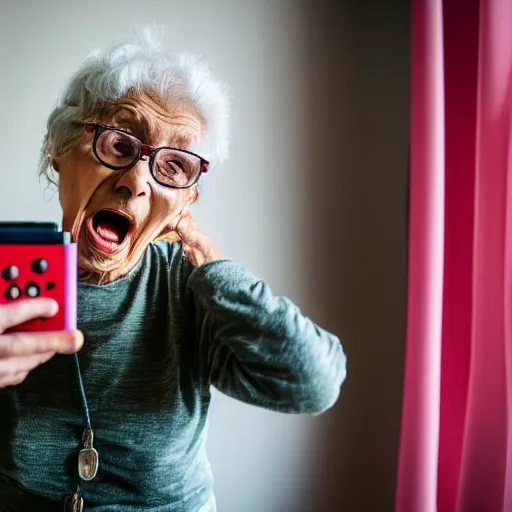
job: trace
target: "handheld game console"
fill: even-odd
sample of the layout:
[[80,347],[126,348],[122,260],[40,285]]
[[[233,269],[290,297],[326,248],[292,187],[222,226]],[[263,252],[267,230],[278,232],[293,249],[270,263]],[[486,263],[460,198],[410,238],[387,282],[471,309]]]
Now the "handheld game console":
[[11,303],[18,300],[40,297],[54,298],[59,304],[59,312],[51,318],[42,318],[31,320],[13,328],[8,331],[37,331],[76,330],[77,302],[77,247],[75,243],[70,243],[70,233],[59,232],[56,223],[0,222],[0,304]]

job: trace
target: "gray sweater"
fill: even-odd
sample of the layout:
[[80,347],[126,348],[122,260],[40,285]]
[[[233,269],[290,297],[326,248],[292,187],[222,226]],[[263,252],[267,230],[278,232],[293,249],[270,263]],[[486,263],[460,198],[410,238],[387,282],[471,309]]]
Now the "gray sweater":
[[[212,478],[205,448],[205,434],[211,385],[230,396],[249,404],[287,413],[319,413],[331,407],[337,399],[346,373],[346,360],[338,338],[315,325],[288,299],[273,296],[268,286],[235,262],[224,260],[208,263],[196,269],[184,258],[180,243],[151,243],[138,265],[127,276],[104,286],[79,284],[79,328],[84,332],[85,342],[79,358],[94,431],[94,446],[101,456],[97,478],[80,484],[87,512],[215,512]],[[85,425],[73,356],[58,355],[33,371],[21,385],[0,390],[0,512],[62,511],[62,497],[76,489],[78,445]]]

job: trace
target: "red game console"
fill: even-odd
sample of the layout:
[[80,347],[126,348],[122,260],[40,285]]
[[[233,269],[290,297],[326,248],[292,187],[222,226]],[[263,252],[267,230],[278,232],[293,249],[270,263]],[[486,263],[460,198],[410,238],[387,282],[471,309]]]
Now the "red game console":
[[[69,243],[69,235],[57,232],[54,226],[48,231],[48,224],[31,225],[19,223],[13,224],[0,223],[0,304],[11,303],[18,300],[40,297],[54,298],[59,303],[59,310],[54,317],[35,319],[13,328],[8,331],[36,331],[75,330],[77,322],[77,247],[75,243]],[[35,226],[44,226],[45,231],[34,227]]]

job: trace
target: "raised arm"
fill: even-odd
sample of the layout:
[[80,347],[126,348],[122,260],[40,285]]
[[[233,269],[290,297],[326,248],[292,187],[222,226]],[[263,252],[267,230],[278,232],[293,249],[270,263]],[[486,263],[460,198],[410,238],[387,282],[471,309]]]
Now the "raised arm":
[[202,233],[189,215],[177,226],[186,256],[195,268],[188,276],[187,287],[193,296],[195,333],[201,356],[205,385],[211,384],[224,393],[247,403],[283,412],[298,413],[320,413],[331,407],[337,399],[346,374],[346,358],[338,338],[319,327],[300,312],[299,308],[286,298],[274,296],[268,286],[240,265],[221,258],[212,241]]
[[247,403],[283,412],[298,413],[320,413],[331,407],[338,398],[341,386],[346,374],[346,359],[338,338],[322,329],[301,313],[298,307],[286,298],[274,296],[266,284],[252,275],[242,266],[228,260],[221,260],[204,264],[193,271],[188,280],[188,285],[194,295],[196,303],[196,331],[203,354],[208,354],[207,371],[210,383],[224,393]]

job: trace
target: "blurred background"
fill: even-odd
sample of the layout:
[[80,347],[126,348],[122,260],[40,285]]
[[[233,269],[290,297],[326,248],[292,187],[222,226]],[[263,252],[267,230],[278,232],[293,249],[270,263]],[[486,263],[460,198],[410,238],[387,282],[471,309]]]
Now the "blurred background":
[[288,296],[312,319],[341,338],[348,360],[348,376],[336,407],[319,416],[289,416],[250,407],[216,393],[211,411],[208,449],[214,474],[219,512],[270,512],[393,511],[401,408],[406,308],[409,103],[409,1],[216,0],[74,1],[1,0],[0,5],[0,147],[3,158],[0,173],[0,220],[61,220],[58,199],[37,181],[36,166],[46,119],[64,83],[88,51],[108,45],[112,39],[128,30],[132,22],[156,21],[172,29],[176,48],[201,53],[211,64],[216,75],[232,86],[234,128],[230,160],[207,175],[195,213],[198,221],[226,255],[242,263],[269,283],[274,293]]

